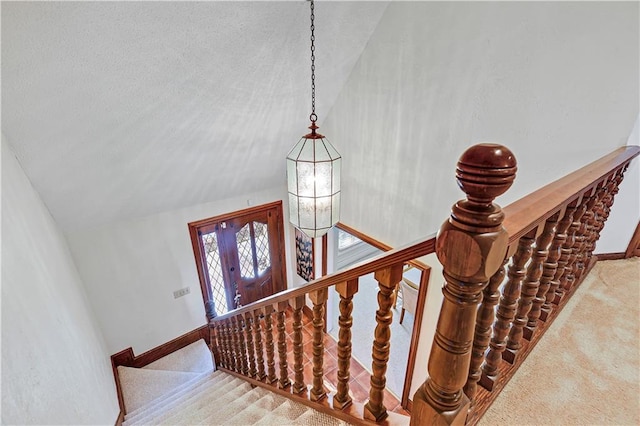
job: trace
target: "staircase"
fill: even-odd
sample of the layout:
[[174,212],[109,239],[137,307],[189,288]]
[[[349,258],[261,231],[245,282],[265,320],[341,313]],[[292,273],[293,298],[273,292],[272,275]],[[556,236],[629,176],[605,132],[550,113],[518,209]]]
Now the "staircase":
[[199,424],[216,425],[298,425],[339,426],[349,424],[259,387],[254,388],[246,381],[221,371],[215,371],[210,352],[204,340],[200,340],[142,368],[118,367],[118,372],[125,405],[127,412],[123,425],[195,425]]

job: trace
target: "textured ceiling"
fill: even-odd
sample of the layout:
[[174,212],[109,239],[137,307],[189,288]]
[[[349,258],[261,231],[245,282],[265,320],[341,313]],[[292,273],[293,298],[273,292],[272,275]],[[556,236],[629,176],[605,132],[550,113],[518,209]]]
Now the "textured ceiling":
[[[310,111],[309,6],[305,1],[287,2],[2,2],[2,131],[14,149],[24,169],[51,212],[63,229],[77,229],[230,197],[285,184],[285,155],[306,130]],[[316,4],[318,114],[322,123],[386,8],[388,2],[320,2]]]

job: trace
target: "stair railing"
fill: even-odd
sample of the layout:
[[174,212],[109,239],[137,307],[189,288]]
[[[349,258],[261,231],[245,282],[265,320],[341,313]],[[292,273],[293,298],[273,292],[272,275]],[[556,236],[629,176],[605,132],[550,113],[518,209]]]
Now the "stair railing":
[[[240,375],[255,385],[268,387],[274,391],[353,423],[383,422],[389,414],[383,400],[390,349],[390,330],[394,292],[402,278],[404,264],[435,251],[435,238],[430,237],[408,246],[389,251],[342,271],[325,276],[300,287],[284,291],[212,319],[209,323],[212,334],[213,349],[217,365],[222,369],[234,375]],[[376,326],[371,335],[372,359],[369,396],[363,407],[350,396],[351,338],[353,299],[359,288],[359,277],[373,273],[379,289],[377,299]],[[339,297],[338,339],[337,346],[337,387],[332,391],[326,388],[324,382],[325,342],[329,339],[324,332],[324,313],[329,291],[335,291]],[[313,336],[302,332],[302,315],[307,296],[313,307]],[[310,343],[313,350],[312,363],[312,381],[305,383],[303,346]]]
[[[512,153],[501,145],[481,144],[470,148],[461,156],[456,173],[459,185],[468,197],[453,206],[451,216],[440,229],[437,239],[430,238],[380,255],[366,262],[235,310],[210,321],[214,353],[219,366],[232,374],[240,375],[256,385],[266,386],[306,404],[351,422],[355,420],[384,422],[388,414],[382,400],[389,352],[392,294],[402,277],[403,264],[435,251],[443,266],[444,296],[428,365],[429,377],[414,395],[411,424],[475,424],[535,345],[597,260],[593,253],[628,165],[640,152],[637,146],[625,146],[502,209],[492,201],[507,190],[515,178],[516,162]],[[352,299],[358,290],[358,278],[373,272],[379,286],[376,326],[372,339],[373,361],[369,399],[363,408],[354,408],[349,392],[351,348]],[[331,286],[340,296],[338,359],[338,386],[334,393],[323,387],[324,307]],[[313,304],[313,379],[311,384],[304,383],[302,311],[307,295]],[[288,339],[285,320],[289,311],[292,318],[292,339]],[[291,346],[294,359],[286,357]]]
[[506,191],[514,178],[516,161],[506,147],[489,144],[471,147],[460,157],[456,179],[468,198],[453,205],[451,217],[441,228],[436,241],[436,254],[443,265],[444,297],[428,365],[429,378],[414,395],[411,425],[442,424],[475,424],[507,383],[580,284],[597,259],[593,253],[628,165],[640,152],[639,146],[623,147],[513,203],[501,210],[492,200]]

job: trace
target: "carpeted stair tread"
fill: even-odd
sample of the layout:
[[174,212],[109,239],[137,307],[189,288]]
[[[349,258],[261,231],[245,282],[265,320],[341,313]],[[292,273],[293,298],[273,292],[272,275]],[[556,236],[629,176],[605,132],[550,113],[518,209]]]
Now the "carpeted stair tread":
[[251,404],[262,396],[261,394],[252,392],[251,385],[247,382],[241,379],[235,379],[233,385],[233,389],[225,392],[214,392],[208,395],[204,395],[197,399],[192,403],[188,405],[182,405],[172,412],[170,416],[164,416],[154,424],[165,425],[180,425],[215,424],[215,421],[223,421],[220,419],[226,419]]
[[308,407],[304,406],[303,404],[299,404],[285,398],[281,398],[284,400],[273,410],[267,415],[253,423],[256,425],[260,425],[267,426],[276,424],[281,425],[290,424],[308,411]]
[[252,425],[259,421],[270,414],[286,401],[286,399],[268,391],[266,389],[256,388],[251,391],[251,392],[262,396],[251,404],[247,406],[236,414],[224,421],[225,425],[236,425],[240,426],[245,425]]
[[251,389],[250,385],[242,380],[232,377],[221,385],[216,381],[209,381],[203,386],[198,387],[174,401],[167,401],[166,405],[145,417],[137,419],[133,424],[166,424],[167,420],[187,410],[206,404],[212,403],[216,405],[215,400],[222,404],[231,398],[236,398],[247,392]]
[[204,373],[215,369],[212,359],[211,353],[205,341],[201,339],[168,355],[154,362],[147,365],[143,369],[161,370],[168,371],[180,371]]
[[127,414],[125,418],[126,420],[125,424],[137,421],[138,419],[148,415],[153,412],[160,412],[165,411],[185,399],[200,392],[202,388],[220,387],[232,380],[232,377],[218,371],[205,373],[191,381],[186,383],[175,390],[156,399],[134,411]]
[[200,373],[171,371],[148,370],[119,366],[118,371],[125,406],[129,411],[133,411],[162,396],[173,391],[176,388],[200,376]]

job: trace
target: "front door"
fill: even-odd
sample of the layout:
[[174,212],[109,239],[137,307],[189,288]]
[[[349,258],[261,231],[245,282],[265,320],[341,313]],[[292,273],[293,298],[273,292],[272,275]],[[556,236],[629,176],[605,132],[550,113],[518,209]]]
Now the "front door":
[[213,310],[216,315],[221,315],[231,310],[269,296],[286,288],[286,275],[284,271],[284,231],[281,201],[189,224],[204,300],[208,310]]

